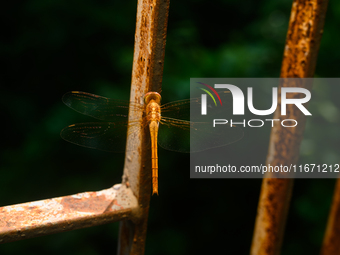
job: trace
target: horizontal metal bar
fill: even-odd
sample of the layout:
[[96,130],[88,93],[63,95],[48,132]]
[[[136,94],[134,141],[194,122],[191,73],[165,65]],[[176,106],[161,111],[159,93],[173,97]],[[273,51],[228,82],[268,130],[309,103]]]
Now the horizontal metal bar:
[[136,212],[138,205],[137,201],[130,188],[118,183],[111,188],[95,192],[86,192],[73,195],[37,201],[2,207],[0,207],[0,243],[4,243],[40,236],[104,224],[126,219],[132,218]]

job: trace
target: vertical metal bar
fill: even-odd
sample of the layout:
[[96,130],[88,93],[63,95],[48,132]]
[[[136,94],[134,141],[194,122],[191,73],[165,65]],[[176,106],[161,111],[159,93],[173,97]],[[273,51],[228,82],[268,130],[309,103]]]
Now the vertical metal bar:
[[[139,103],[143,103],[143,99],[145,94],[150,91],[161,91],[167,27],[169,4],[169,0],[138,0],[134,54],[130,101]],[[142,130],[142,127],[133,126],[129,129],[128,134],[126,156],[124,171],[123,181],[129,184],[138,200],[140,208],[140,214],[139,221],[122,221],[120,227],[120,235],[118,249],[118,254],[143,254],[145,245],[147,222],[151,190],[151,165],[150,167],[151,156],[149,145],[148,147],[150,137],[147,129]],[[130,108],[129,118],[142,120],[142,113],[134,111]],[[137,129],[141,132],[132,132],[131,128]]]
[[340,254],[340,241],[339,243],[340,237],[340,179],[337,179],[334,192],[332,204],[329,216],[326,231],[324,237],[320,255],[336,255]]
[[[312,0],[294,0],[292,7],[283,58],[281,73],[281,78],[297,77],[295,78],[313,77],[321,38],[323,30],[324,22],[328,1]],[[263,181],[260,196],[250,255],[269,255],[280,254],[281,247],[286,220],[293,184],[293,179],[278,179],[274,178],[270,173]],[[299,156],[299,150],[305,126],[305,116],[298,110],[291,107],[287,109],[287,116],[284,118],[295,119],[300,123],[295,128],[288,131],[280,125],[276,125],[272,128],[270,138],[269,149],[266,163],[273,166],[278,165],[283,165],[296,164]],[[278,108],[274,115],[274,119],[280,119],[280,102],[278,102]],[[284,83],[279,86],[285,86],[288,84]],[[298,87],[302,84],[296,84]]]

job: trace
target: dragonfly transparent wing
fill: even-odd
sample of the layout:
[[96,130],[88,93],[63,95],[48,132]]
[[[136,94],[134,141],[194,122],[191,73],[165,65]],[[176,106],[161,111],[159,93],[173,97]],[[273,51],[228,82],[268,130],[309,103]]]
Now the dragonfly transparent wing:
[[[104,121],[108,121],[108,123],[81,123],[68,126],[61,131],[61,137],[67,141],[81,146],[98,149],[106,151],[119,152],[124,151],[126,141],[127,129],[127,119],[129,107],[137,111],[142,111],[144,110],[142,105],[120,100],[115,100],[84,92],[75,92],[66,93],[63,97],[63,102],[71,108],[81,113]],[[194,98],[192,99],[182,100],[169,103],[162,106],[162,117],[158,140],[161,147],[170,150],[185,152],[189,152],[200,151],[229,144],[238,140],[243,136],[243,132],[237,128],[228,128],[227,125],[223,125],[228,131],[224,130],[223,137],[219,137],[222,133],[216,130],[212,133],[208,122],[193,122],[185,121],[190,119],[190,107],[194,107],[197,116],[200,116],[200,112],[201,98]],[[229,92],[219,92],[221,98],[227,105],[231,103],[231,98]],[[143,125],[143,123],[136,121],[130,121],[129,126]],[[214,113],[221,111],[222,107],[214,107]],[[190,148],[190,132],[192,139]],[[208,108],[213,107],[208,102]],[[129,132],[134,132],[132,127]]]
[[129,107],[131,107],[136,110],[143,111],[143,106],[138,104],[132,103],[128,101],[122,100],[116,100],[84,92],[74,91],[65,94],[62,99],[65,104],[74,110],[78,112],[95,118],[104,121],[110,121],[110,122],[127,120],[128,115]]
[[138,125],[144,126],[143,121],[131,120],[128,125],[128,118],[129,107],[136,111],[143,111],[143,105],[122,100],[116,100],[84,92],[73,91],[65,94],[62,99],[65,104],[77,112],[87,115],[106,122],[102,122],[80,123],[71,125],[65,128],[61,132],[61,137],[65,140],[78,145],[85,147],[114,152],[124,152],[125,149],[128,126],[130,127],[129,132],[138,135]]
[[212,122],[193,122],[185,121],[169,118],[162,118],[161,124],[159,128],[158,143],[162,148],[169,150],[183,152],[198,152],[227,145],[240,140],[243,136],[243,130],[237,127],[231,127],[228,125],[218,125],[212,129]]
[[124,152],[125,147],[126,143],[127,127],[127,123],[99,123],[95,123],[91,122],[89,123],[80,123],[71,125],[65,128],[61,132],[61,137],[65,140],[72,143],[85,147],[97,149],[105,151],[114,152]]
[[201,97],[176,101],[162,105],[161,112],[162,118],[159,130],[158,141],[159,145],[164,148],[170,150],[184,152],[197,152],[230,144],[239,140],[243,137],[243,130],[237,127],[231,127],[228,125],[217,125],[214,129],[212,126],[212,119],[216,116],[227,116],[225,111],[230,109],[232,104],[232,94],[228,91],[222,91],[218,93],[222,103],[222,105],[216,99],[216,104],[208,98],[207,108],[208,113],[207,116],[201,116]]

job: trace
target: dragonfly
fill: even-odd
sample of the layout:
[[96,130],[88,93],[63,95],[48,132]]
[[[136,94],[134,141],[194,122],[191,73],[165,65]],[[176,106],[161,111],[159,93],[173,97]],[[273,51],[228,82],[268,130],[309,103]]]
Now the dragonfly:
[[[149,92],[144,95],[144,104],[121,100],[108,98],[84,92],[77,91],[73,91],[65,94],[62,99],[67,106],[80,113],[94,118],[102,122],[77,123],[64,128],[61,132],[61,137],[67,141],[85,147],[97,149],[112,152],[124,152],[128,133],[139,132],[149,125],[149,131],[151,138],[151,152],[152,180],[153,194],[158,194],[158,163],[157,144],[161,147],[168,150],[187,153],[203,151],[209,149],[224,146],[237,141],[243,137],[243,130],[237,127],[224,125],[218,129],[212,129],[212,122],[203,121],[199,118],[190,119],[190,108],[191,110],[191,116],[201,116],[200,112],[201,106],[201,97],[175,101],[161,105],[161,97],[159,93],[155,92]],[[132,119],[128,120],[128,110],[142,112],[143,116],[142,120]],[[231,102],[230,94],[225,91],[218,93],[223,101]],[[195,108],[197,114],[192,114]],[[142,127],[136,129],[136,126]]]

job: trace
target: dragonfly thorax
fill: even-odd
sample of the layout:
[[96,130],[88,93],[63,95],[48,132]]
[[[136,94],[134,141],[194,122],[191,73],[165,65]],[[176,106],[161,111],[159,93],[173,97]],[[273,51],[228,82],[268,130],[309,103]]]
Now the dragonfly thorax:
[[159,104],[153,99],[146,105],[146,118],[148,122],[149,123],[153,121],[156,121],[158,124],[161,118],[161,109]]
[[161,110],[160,105],[161,97],[159,93],[155,92],[149,92],[145,95],[144,99],[146,106],[146,117],[148,122],[156,121],[158,124],[161,118]]

